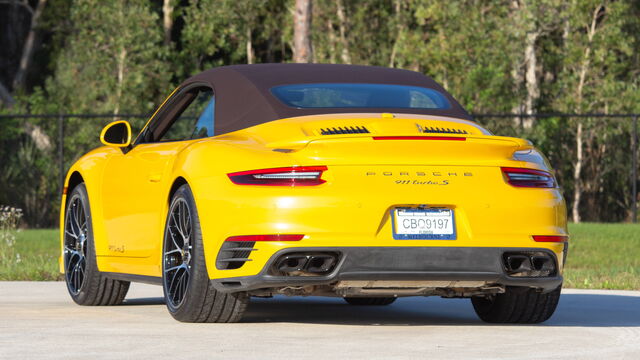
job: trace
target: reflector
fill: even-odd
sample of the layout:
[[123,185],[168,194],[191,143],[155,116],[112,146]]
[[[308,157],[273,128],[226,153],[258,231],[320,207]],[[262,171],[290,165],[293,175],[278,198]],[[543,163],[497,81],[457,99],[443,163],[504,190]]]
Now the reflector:
[[298,234],[273,234],[269,235],[253,235],[231,236],[224,241],[231,242],[237,242],[270,241],[299,241],[303,239],[304,235]]
[[567,242],[569,238],[569,236],[563,235],[534,235],[532,236],[535,242]]

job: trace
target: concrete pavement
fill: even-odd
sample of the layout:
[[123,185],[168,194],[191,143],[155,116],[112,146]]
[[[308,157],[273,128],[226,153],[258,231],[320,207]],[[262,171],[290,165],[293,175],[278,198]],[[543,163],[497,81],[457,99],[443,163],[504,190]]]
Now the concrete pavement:
[[242,322],[237,324],[187,324],[176,322],[168,313],[163,303],[161,287],[133,283],[125,305],[109,307],[86,307],[75,305],[67,294],[64,282],[0,282],[0,359],[78,359],[82,358],[137,359],[161,358],[244,359],[386,359],[397,358],[418,359],[433,358],[460,359],[464,358],[505,359],[640,359],[640,291],[618,291],[564,290],[556,314],[544,324],[531,326],[518,325],[506,326],[484,324],[477,319],[469,301],[465,299],[417,298],[404,298],[387,307],[353,307],[336,298],[308,297],[253,299]]

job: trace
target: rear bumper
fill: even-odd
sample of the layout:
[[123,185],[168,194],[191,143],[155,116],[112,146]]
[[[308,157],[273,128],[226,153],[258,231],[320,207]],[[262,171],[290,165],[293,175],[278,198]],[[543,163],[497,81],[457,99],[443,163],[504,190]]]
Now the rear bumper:
[[[220,278],[212,280],[217,290],[225,292],[247,291],[259,289],[276,288],[312,285],[328,285],[347,280],[388,281],[418,281],[481,281],[502,286],[518,286],[539,288],[546,292],[557,288],[563,281],[555,254],[548,249],[540,248],[463,247],[308,247],[283,249],[273,254],[259,274],[251,276]],[[330,252],[339,254],[339,259],[335,267],[327,275],[313,276],[283,276],[275,275],[272,269],[275,263],[282,255],[294,253]],[[502,260],[504,252],[544,252],[554,259],[557,271],[555,276],[539,277],[514,277],[506,275]]]

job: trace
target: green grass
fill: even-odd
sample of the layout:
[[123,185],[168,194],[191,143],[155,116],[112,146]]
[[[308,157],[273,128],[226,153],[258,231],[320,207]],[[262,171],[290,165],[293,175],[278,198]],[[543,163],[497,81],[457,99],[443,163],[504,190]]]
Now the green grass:
[[0,243],[0,280],[25,280],[40,281],[63,280],[63,276],[59,273],[58,258],[60,252],[59,241],[59,233],[57,229],[38,229],[36,230],[22,230],[17,233],[15,242],[13,246],[8,246],[6,242]]
[[581,224],[570,224],[569,231],[571,236],[568,257],[565,272],[565,287],[599,289],[627,289],[640,290],[640,224],[614,224],[585,223]]
[[[640,290],[640,224],[607,224],[586,223],[582,224],[570,224],[571,239],[565,274],[565,287],[600,289],[631,289]],[[0,280],[63,280],[62,276],[58,273],[58,230],[24,230],[19,232],[14,246],[9,249],[5,243],[0,244]],[[15,260],[18,253],[21,261]]]

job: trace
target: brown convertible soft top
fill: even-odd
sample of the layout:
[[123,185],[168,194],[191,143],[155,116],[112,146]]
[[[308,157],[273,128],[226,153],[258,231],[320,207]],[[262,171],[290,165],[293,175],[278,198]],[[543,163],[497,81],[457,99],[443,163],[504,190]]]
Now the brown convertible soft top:
[[[257,64],[253,65],[238,65],[218,67],[198,74],[186,80],[182,86],[194,83],[205,83],[212,87],[216,97],[215,120],[215,134],[222,134],[279,119],[300,116],[333,113],[359,113],[366,112],[413,113],[417,114],[446,116],[464,119],[471,119],[469,115],[455,99],[431,78],[416,72],[405,70],[380,67],[334,64]],[[295,108],[287,106],[274,97],[270,91],[273,86],[305,83],[367,83],[418,86],[438,90],[444,94],[452,105],[450,109],[409,109],[387,108],[369,108],[365,111],[361,108]]]

